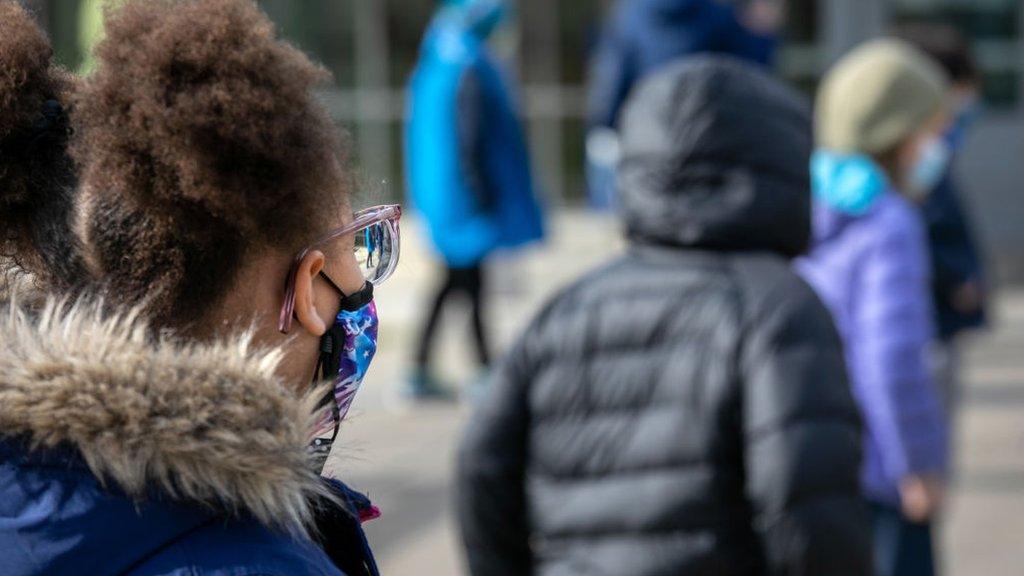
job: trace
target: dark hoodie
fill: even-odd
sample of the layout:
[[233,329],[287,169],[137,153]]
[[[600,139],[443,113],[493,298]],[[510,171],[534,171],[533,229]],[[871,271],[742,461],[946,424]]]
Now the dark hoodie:
[[809,241],[809,186],[807,168],[812,143],[809,111],[800,98],[765,74],[729,58],[698,57],[657,74],[639,88],[627,108],[623,125],[622,201],[631,247],[627,256],[591,274],[555,297],[540,313],[496,372],[489,394],[473,420],[460,453],[458,472],[459,517],[474,576],[628,574],[632,576],[677,575],[858,575],[871,573],[870,534],[859,490],[860,422],[846,377],[840,343],[828,313],[808,287],[790,270],[789,258],[801,251]]

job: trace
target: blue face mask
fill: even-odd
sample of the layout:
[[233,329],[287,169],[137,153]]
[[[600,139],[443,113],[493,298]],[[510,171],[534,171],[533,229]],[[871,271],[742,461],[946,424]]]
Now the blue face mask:
[[917,201],[923,201],[944,178],[948,169],[952,156],[949,146],[944,139],[937,137],[930,137],[922,146],[918,157],[908,171],[905,178],[907,195]]
[[[321,339],[321,352],[316,372],[317,380],[330,380],[333,384],[320,406],[331,409],[318,424],[311,450],[324,463],[339,430],[341,422],[345,419],[377,350],[379,320],[373,296],[373,285],[368,282],[360,292],[343,298],[341,308],[332,327]],[[329,439],[320,437],[328,432],[332,433]]]

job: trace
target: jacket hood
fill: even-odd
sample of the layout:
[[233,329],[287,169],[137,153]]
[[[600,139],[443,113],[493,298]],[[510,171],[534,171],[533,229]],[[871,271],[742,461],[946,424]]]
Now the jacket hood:
[[791,258],[805,251],[810,241],[810,187],[809,162],[813,146],[810,108],[798,94],[755,67],[728,56],[706,55],[689,57],[654,74],[635,91],[626,106],[621,126],[622,158],[619,170],[619,185],[623,213],[628,235],[634,242],[727,251],[771,251]]
[[505,0],[449,0],[440,12],[441,22],[467,32],[482,41],[486,41],[506,19],[509,13],[509,8]]
[[251,333],[209,344],[186,344],[167,336],[156,337],[135,311],[109,314],[101,302],[82,301],[72,304],[51,299],[33,313],[14,302],[0,314],[0,435],[27,442],[33,449],[47,451],[70,449],[79,454],[93,476],[109,487],[116,487],[138,504],[155,499],[193,504],[198,508],[254,518],[268,527],[299,535],[307,534],[316,501],[330,496],[314,469],[306,448],[317,402],[316,392],[298,398],[273,376],[282,355],[279,350],[260,350],[252,345]]

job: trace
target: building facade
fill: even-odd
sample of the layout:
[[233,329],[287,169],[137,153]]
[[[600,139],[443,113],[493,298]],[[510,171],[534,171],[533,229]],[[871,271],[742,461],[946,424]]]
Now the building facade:
[[[987,112],[959,162],[960,175],[979,229],[1001,279],[1024,281],[1024,206],[1021,190],[1024,178],[1024,0],[788,0],[790,15],[787,43],[779,58],[779,73],[810,95],[827,67],[858,42],[884,34],[896,24],[915,21],[944,21],[959,27],[970,38],[984,73]],[[348,129],[365,188],[371,196],[402,194],[401,122],[404,109],[404,85],[415,62],[419,38],[439,0],[261,0],[261,4],[290,38],[333,71],[336,85],[323,93],[338,123]],[[507,53],[523,86],[524,111],[529,121],[532,146],[548,198],[553,205],[577,205],[583,196],[584,107],[587,57],[612,0],[517,0],[516,42]],[[87,13],[105,0],[24,0],[50,29],[61,62],[77,70],[84,62]]]

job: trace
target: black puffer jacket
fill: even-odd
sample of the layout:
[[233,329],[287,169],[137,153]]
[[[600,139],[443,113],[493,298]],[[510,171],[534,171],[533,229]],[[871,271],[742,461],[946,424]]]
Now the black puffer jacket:
[[627,108],[623,129],[622,201],[632,246],[628,256],[592,274],[560,294],[540,313],[496,374],[492,389],[469,429],[459,459],[458,505],[462,531],[473,575],[607,575],[611,576],[792,574],[833,576],[870,574],[869,528],[858,490],[860,425],[846,377],[839,341],[828,314],[808,287],[790,271],[787,258],[802,251],[809,238],[809,188],[807,168],[811,142],[810,118],[801,100],[766,75],[722,57],[700,57],[670,68],[642,85]]

